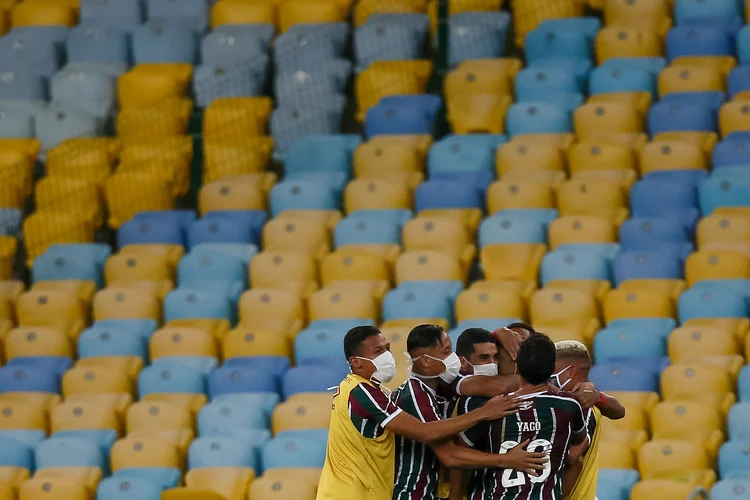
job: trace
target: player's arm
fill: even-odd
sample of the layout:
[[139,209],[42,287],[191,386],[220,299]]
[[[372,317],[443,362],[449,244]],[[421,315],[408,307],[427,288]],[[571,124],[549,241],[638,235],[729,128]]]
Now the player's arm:
[[603,416],[611,420],[618,420],[624,418],[626,411],[625,407],[615,398],[600,391],[601,397],[601,403],[597,406],[600,410]]
[[573,404],[572,409],[573,414],[571,424],[572,432],[570,442],[571,447],[584,443],[588,438],[588,422],[584,414],[583,408],[576,399],[570,398],[571,403]]
[[563,498],[567,500],[574,500],[568,498],[579,477],[583,469],[583,462],[580,458],[574,462],[569,463],[564,474],[562,485]]
[[450,490],[448,500],[463,500],[463,497],[466,490],[466,475],[463,469],[457,468],[453,468],[449,470],[450,486]]
[[464,377],[456,388],[456,394],[463,396],[480,397],[491,398],[499,395],[511,393],[518,389],[519,385],[518,377],[513,375],[500,375],[492,377],[487,376],[473,375]]
[[495,454],[482,452],[465,447],[459,446],[450,441],[432,447],[439,459],[446,467],[453,468],[505,468],[519,470],[532,475],[536,475],[536,471],[544,470],[544,465],[548,460],[548,456],[543,453],[529,453],[524,448],[529,444],[529,439],[503,454]]
[[586,410],[594,406],[599,408],[603,416],[611,420],[617,420],[623,418],[626,412],[625,408],[616,398],[597,390],[594,384],[590,382],[578,383],[571,392]]

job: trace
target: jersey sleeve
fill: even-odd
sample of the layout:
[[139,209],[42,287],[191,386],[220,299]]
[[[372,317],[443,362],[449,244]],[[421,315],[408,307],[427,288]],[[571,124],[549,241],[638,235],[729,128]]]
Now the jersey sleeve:
[[593,440],[593,437],[596,430],[597,423],[597,419],[593,409],[587,410],[585,415],[586,419],[587,432],[589,439]]
[[461,384],[467,379],[471,378],[474,375],[460,375],[449,384],[441,381],[438,386],[437,395],[444,398],[449,399],[462,395],[461,390]]
[[[476,447],[479,442],[481,442],[488,433],[490,429],[490,422],[483,422],[467,430],[460,433],[459,436],[463,442],[472,447]],[[462,415],[481,407],[488,401],[488,399],[479,397],[461,397],[457,407],[457,415]]]
[[350,410],[353,416],[355,415],[361,419],[366,419],[376,421],[382,428],[403,410],[393,404],[383,391],[378,388],[367,384],[361,383],[350,392],[349,401]]
[[436,421],[442,418],[440,412],[431,396],[422,388],[421,384],[412,380],[408,380],[404,388],[398,401],[401,408],[405,411],[421,421],[425,423]]
[[573,432],[578,433],[586,429],[588,422],[583,410],[579,403],[574,399],[572,399],[573,403],[572,408],[573,415],[572,416],[571,425]]

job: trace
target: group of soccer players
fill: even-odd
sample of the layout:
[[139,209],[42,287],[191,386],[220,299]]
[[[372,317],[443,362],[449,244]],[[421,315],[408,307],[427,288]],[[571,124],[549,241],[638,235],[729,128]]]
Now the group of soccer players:
[[380,384],[389,382],[396,373],[396,363],[387,340],[376,327],[362,326],[349,330],[344,341],[344,350],[352,371],[340,384],[334,396],[326,457],[316,500],[595,500],[598,465],[597,453],[601,415],[614,420],[624,417],[625,409],[616,399],[597,390],[587,377],[592,362],[585,346],[577,341],[554,342],[525,323],[516,323],[492,332],[475,327],[460,334],[454,350],[451,340],[439,325],[417,325],[407,337],[407,352],[410,368],[408,378],[393,394]]

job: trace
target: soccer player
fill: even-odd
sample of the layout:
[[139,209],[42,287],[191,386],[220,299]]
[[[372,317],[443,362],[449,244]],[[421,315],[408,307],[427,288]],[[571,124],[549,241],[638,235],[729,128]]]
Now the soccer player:
[[[420,421],[426,423],[455,420],[469,415],[446,420],[448,407],[454,393],[444,391],[459,378],[461,362],[457,354],[453,352],[451,340],[439,325],[425,324],[413,328],[407,339],[407,349],[412,364],[410,377],[395,391],[394,396],[397,406]],[[457,461],[454,455],[460,448],[449,440],[427,444],[403,433],[396,441],[395,480],[393,490],[393,500],[433,500],[437,499],[439,473],[441,462],[448,467],[497,467],[493,463],[502,455],[479,452],[468,460]],[[535,458],[526,458],[527,454],[522,450],[526,443],[522,443],[511,451],[518,459],[504,466],[530,472],[543,469],[544,454],[538,453]],[[455,386],[455,390],[460,392],[460,385],[469,379],[463,379]]]
[[482,424],[461,435],[467,445],[474,446],[484,446],[494,453],[502,454],[516,447],[518,443],[531,440],[528,446],[529,451],[541,451],[551,458],[540,475],[535,475],[506,468],[497,468],[488,470],[476,477],[469,498],[473,500],[501,500],[533,498],[543,500],[563,500],[562,486],[565,461],[570,447],[581,443],[586,439],[587,431],[582,407],[569,393],[549,391],[549,382],[556,365],[556,346],[546,335],[533,333],[520,346],[517,358],[517,369],[521,379],[521,387],[514,394],[524,399],[518,412],[490,424]]
[[556,377],[556,383],[571,391],[584,408],[587,425],[587,439],[581,444],[571,447],[568,459],[568,463],[563,482],[563,491],[566,498],[573,500],[595,500],[598,475],[598,452],[601,429],[600,423],[602,415],[613,420],[625,417],[625,408],[614,398],[599,391],[589,382],[588,378],[591,367],[591,358],[585,345],[577,341],[569,340],[556,343]]
[[453,419],[422,422],[395,406],[381,384],[390,380],[395,373],[395,360],[390,352],[390,345],[377,328],[369,326],[360,326],[348,331],[344,341],[344,350],[352,371],[339,385],[333,400],[326,457],[318,488],[317,500],[391,500],[394,482],[395,434],[406,436],[418,443],[430,443],[441,451],[442,457],[454,466],[471,466],[484,465],[515,467],[530,471],[546,460],[544,455],[524,452],[520,447],[503,456],[494,456],[445,444],[441,446],[441,441],[482,422],[499,418],[515,411],[516,404],[513,397],[492,398],[483,409]]
[[490,376],[498,376],[498,352],[497,341],[493,335],[487,330],[480,328],[468,328],[457,339],[455,351],[461,362],[461,374],[472,374]]

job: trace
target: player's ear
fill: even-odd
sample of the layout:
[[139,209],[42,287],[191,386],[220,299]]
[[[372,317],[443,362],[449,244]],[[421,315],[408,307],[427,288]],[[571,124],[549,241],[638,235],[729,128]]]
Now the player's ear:
[[465,373],[469,373],[474,371],[470,369],[471,365],[466,358],[462,357],[460,357],[461,365],[461,371]]

